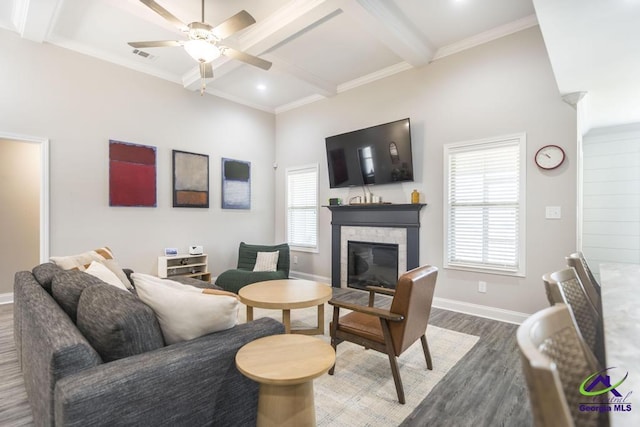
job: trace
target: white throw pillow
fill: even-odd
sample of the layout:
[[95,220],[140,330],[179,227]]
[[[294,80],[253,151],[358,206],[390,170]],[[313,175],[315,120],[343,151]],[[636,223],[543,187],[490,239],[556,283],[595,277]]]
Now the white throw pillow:
[[131,276],[140,299],[154,310],[167,345],[196,338],[214,332],[229,329],[236,325],[239,305],[238,299],[230,296],[205,294],[202,289],[149,275],[134,272]]
[[265,271],[269,272],[277,270],[277,264],[279,256],[279,251],[275,251],[273,252],[258,252],[255,265],[253,271],[256,272]]
[[104,247],[74,255],[64,256],[54,256],[50,257],[50,261],[54,263],[61,268],[65,270],[77,270],[84,271],[88,268],[92,261],[103,261],[107,259],[114,259],[113,254],[108,247]]
[[107,283],[125,291],[129,291],[123,284],[119,278],[107,267],[101,263],[97,261],[92,261],[89,266],[85,271],[87,273]]

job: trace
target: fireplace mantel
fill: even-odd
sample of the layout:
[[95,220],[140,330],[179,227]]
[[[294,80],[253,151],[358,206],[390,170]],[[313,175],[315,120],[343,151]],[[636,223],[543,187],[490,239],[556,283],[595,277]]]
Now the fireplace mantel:
[[341,228],[345,226],[368,227],[393,227],[406,229],[407,237],[407,269],[419,267],[419,230],[420,226],[419,211],[427,204],[363,204],[361,205],[332,205],[326,206],[332,213],[332,286],[340,288],[341,278]]

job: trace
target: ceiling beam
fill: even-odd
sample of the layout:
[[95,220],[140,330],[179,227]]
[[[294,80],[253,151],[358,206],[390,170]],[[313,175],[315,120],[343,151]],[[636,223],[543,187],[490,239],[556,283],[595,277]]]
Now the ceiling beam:
[[341,0],[338,5],[346,14],[359,21],[376,37],[384,44],[406,62],[417,68],[428,63],[433,59],[435,51],[401,11],[391,2],[383,0]]
[[14,25],[21,37],[33,41],[41,43],[45,40],[56,19],[57,11],[64,0],[14,0],[12,19]]

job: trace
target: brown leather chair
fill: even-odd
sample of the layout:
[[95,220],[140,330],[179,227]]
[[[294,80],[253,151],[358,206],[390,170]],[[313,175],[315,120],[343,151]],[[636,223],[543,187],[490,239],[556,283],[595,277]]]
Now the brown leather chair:
[[[330,325],[331,344],[335,350],[342,341],[348,341],[384,353],[388,355],[399,401],[402,405],[406,401],[396,358],[420,338],[428,369],[432,371],[432,362],[425,334],[429,318],[438,270],[434,267],[427,265],[408,271],[399,278],[395,290],[377,287],[369,287],[369,306],[356,305],[332,299],[329,303],[334,306],[333,319]],[[375,292],[394,296],[389,310],[374,307]],[[340,317],[340,308],[351,310],[353,312]],[[333,376],[335,365],[330,369],[329,374]]]

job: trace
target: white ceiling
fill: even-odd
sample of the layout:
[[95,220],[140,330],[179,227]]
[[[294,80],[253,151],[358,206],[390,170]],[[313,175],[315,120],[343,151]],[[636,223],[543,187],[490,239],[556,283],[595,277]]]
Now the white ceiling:
[[[537,24],[531,0],[205,0],[205,21],[214,27],[244,8],[258,22],[226,39],[225,44],[273,62],[273,67],[266,71],[222,57],[213,62],[214,78],[206,82],[206,92],[270,112],[281,112],[413,67],[420,67],[435,59]],[[144,50],[154,56],[147,60],[133,54],[127,41],[185,40],[185,35],[137,0],[2,0],[0,4],[0,26],[18,33],[23,37],[38,42],[46,42],[115,63],[177,83],[197,93],[201,85],[197,64],[179,47],[149,48]],[[155,0],[183,22],[200,21],[201,2],[197,0]]]
[[[273,67],[266,71],[223,57],[213,62],[215,77],[207,82],[206,92],[270,112],[282,112],[410,68],[423,66],[434,60],[535,25],[540,24],[560,93],[588,92],[585,103],[591,126],[595,127],[640,121],[640,57],[637,53],[640,40],[640,0],[205,0],[205,21],[214,26],[244,9],[258,22],[226,39],[225,44],[273,62]],[[184,40],[185,36],[172,25],[137,0],[1,0],[0,5],[0,26],[36,42],[46,42],[118,64],[171,81],[197,93],[201,85],[197,64],[180,47],[144,49],[153,56],[150,60],[134,55],[127,41]],[[185,23],[200,20],[201,0],[155,0]]]
[[640,0],[533,0],[538,18],[559,90],[562,95],[586,91],[585,103],[586,129],[622,124],[640,122]]

